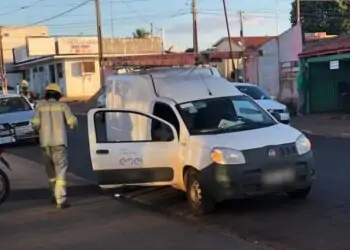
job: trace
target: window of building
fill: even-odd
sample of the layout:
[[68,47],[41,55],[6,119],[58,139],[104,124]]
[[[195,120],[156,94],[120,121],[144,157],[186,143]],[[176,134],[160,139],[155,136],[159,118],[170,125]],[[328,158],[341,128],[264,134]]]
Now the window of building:
[[95,62],[93,61],[83,61],[82,64],[82,72],[85,73],[95,73]]

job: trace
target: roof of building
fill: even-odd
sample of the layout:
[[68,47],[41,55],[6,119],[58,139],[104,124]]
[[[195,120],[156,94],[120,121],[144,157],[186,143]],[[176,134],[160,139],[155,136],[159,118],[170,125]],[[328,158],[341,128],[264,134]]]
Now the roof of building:
[[341,53],[350,52],[350,35],[340,35],[340,36],[329,38],[325,38],[307,42],[304,46],[303,51],[303,52],[299,54],[299,57],[309,57],[316,56],[333,54],[337,53]]
[[[244,37],[245,41],[245,45],[246,49],[257,49],[267,42],[273,38],[275,38],[275,36],[248,36]],[[212,46],[215,47],[216,47],[223,42],[228,39],[227,37],[223,37]],[[241,42],[241,37],[231,37],[231,42],[233,42],[237,44],[240,42]]]

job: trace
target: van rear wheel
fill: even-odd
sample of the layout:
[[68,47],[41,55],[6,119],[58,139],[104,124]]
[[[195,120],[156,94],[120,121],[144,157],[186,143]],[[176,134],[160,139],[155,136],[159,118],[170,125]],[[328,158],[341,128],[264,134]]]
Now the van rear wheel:
[[186,191],[187,199],[191,212],[196,215],[203,215],[211,212],[214,210],[215,204],[214,200],[203,190],[200,179],[198,171],[194,170],[191,169],[186,172]]

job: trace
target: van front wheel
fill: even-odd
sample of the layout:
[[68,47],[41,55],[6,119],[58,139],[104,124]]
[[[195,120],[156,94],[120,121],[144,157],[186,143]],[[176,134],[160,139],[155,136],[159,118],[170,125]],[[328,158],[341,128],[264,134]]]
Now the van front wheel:
[[189,170],[188,172],[187,170],[185,181],[186,179],[186,191],[187,199],[191,212],[196,215],[201,215],[206,214],[212,212],[215,206],[215,203],[213,199],[209,196],[206,193],[202,188],[201,182],[200,180],[198,171],[193,170]]

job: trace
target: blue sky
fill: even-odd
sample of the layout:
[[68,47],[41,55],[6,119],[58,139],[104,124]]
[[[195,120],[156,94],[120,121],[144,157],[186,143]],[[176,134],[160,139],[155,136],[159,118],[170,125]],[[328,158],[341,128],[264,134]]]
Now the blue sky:
[[[129,37],[135,29],[140,28],[150,29],[153,22],[154,34],[161,34],[160,29],[164,30],[166,46],[175,45],[184,49],[192,46],[192,33],[191,0],[101,0],[103,31],[104,36]],[[239,36],[239,26],[238,11],[244,11],[244,30],[246,36],[259,35],[275,35],[282,32],[290,27],[289,14],[292,0],[226,0],[228,10],[232,36]],[[85,1],[86,0],[1,0],[0,25],[28,25],[61,13]],[[225,21],[223,11],[222,0],[198,0],[198,24],[200,49],[206,49],[226,34]],[[86,5],[70,13],[41,24],[50,27],[50,35],[96,35],[94,3],[92,1]]]

